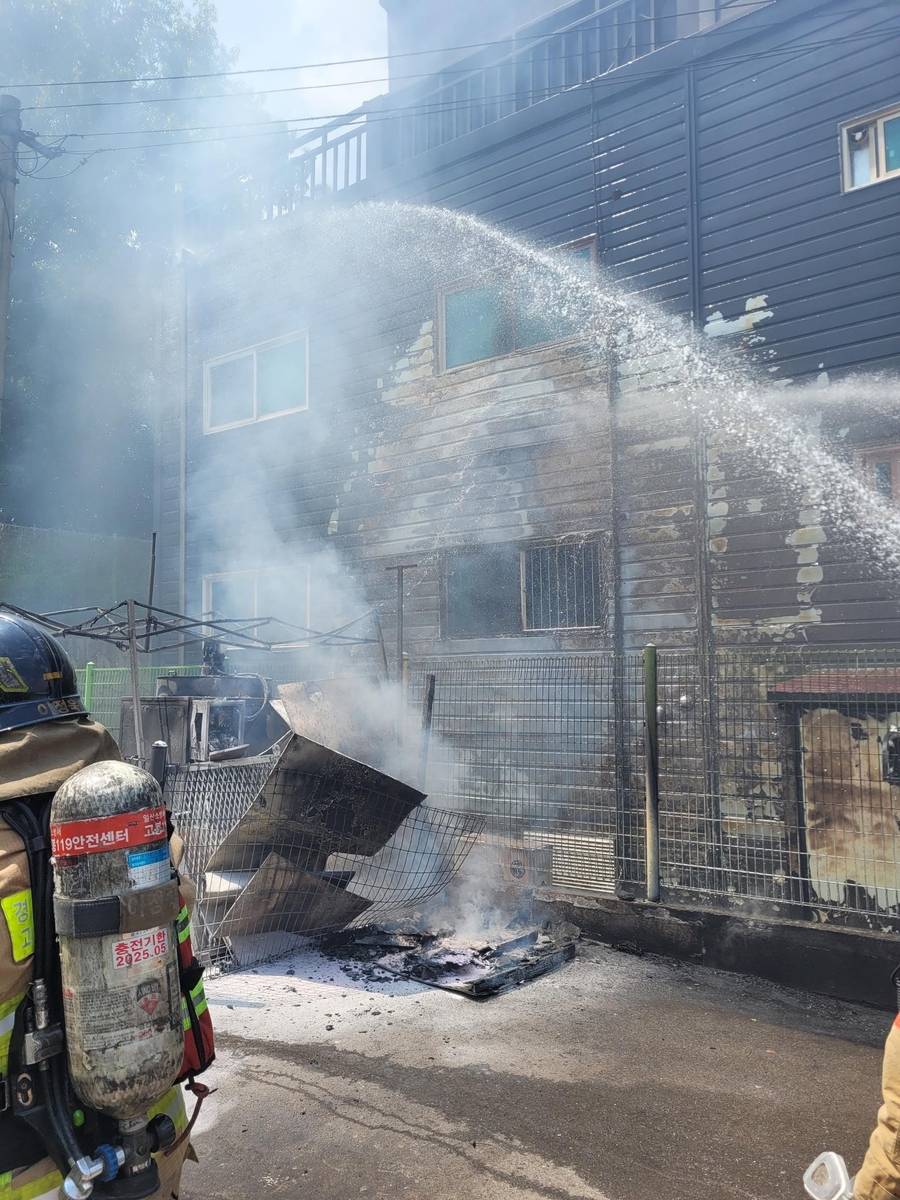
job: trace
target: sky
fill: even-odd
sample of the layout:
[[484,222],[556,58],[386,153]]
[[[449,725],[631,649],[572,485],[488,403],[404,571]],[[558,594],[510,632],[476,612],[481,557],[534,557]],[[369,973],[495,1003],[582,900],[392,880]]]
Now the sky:
[[[275,67],[385,55],[387,44],[386,14],[377,0],[215,0],[219,16],[219,36],[228,49],[239,49],[237,68]],[[367,99],[387,91],[387,60],[310,71],[284,72],[273,76],[273,88],[288,88],[306,84],[337,84],[316,90],[269,94],[265,106],[276,117],[326,116],[348,112]],[[250,76],[247,84],[255,89],[263,86],[260,80]],[[373,84],[353,81],[376,80]]]

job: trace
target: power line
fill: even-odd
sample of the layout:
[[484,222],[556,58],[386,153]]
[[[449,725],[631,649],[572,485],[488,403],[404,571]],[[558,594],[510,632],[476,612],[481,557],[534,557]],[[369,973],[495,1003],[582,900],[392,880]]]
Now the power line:
[[[470,76],[484,70],[503,66],[502,62],[481,66],[431,72],[391,78],[387,76],[373,77],[368,79],[294,85],[282,88],[192,94],[187,96],[147,96],[113,100],[95,100],[27,106],[21,111],[42,112],[85,108],[126,107],[140,105],[171,104],[219,99],[244,99],[249,97],[278,95],[340,88],[344,89],[389,83],[398,79],[420,81],[431,78],[444,79],[449,75]],[[844,43],[882,36],[885,31],[881,29],[855,34],[848,34],[811,45],[832,44],[835,40]],[[548,55],[540,65],[568,61],[573,55]],[[703,38],[729,31],[720,28],[703,31]],[[303,69],[297,68],[265,68],[261,70]],[[447,82],[434,90],[453,85]],[[160,81],[178,77],[160,77]],[[751,57],[761,57],[765,51]],[[858,9],[853,11],[853,15],[860,14]],[[11,88],[23,85],[6,85]],[[62,84],[46,86],[69,86]],[[198,76],[185,78],[204,78]]]
[[[90,86],[143,83],[229,77],[245,75],[284,72],[295,70],[311,70],[328,67],[363,64],[367,63],[456,52],[466,50],[474,50],[506,45],[518,39],[540,41],[567,31],[569,27],[553,34],[522,34],[512,33],[503,38],[481,42],[413,51],[323,62],[294,64],[289,66],[235,69],[191,74],[146,76],[67,81],[51,81],[40,83],[12,83],[3,85],[11,89]],[[760,0],[746,0],[746,2],[731,5],[729,12],[745,8],[757,9],[761,7]],[[683,11],[677,15],[704,15],[708,10],[704,8]],[[636,24],[648,18],[637,18],[632,21],[616,22],[625,25]]]
[[[671,74],[671,68],[648,71],[630,71],[626,77],[619,76],[617,68],[605,74],[558,90],[542,87],[495,94],[466,101],[456,101],[449,97],[445,100],[425,100],[422,104],[382,108],[364,113],[315,114],[307,117],[273,118],[257,121],[153,129],[109,130],[68,135],[80,137],[135,136],[162,136],[172,133],[202,132],[273,125],[283,127],[257,133],[185,140],[180,142],[165,141],[102,148],[103,152],[159,148],[169,146],[236,140],[270,134],[315,133],[324,122],[346,120],[348,128],[364,116],[366,124],[409,117],[425,117],[439,115],[447,111],[464,112],[483,108],[486,103],[497,105],[527,98],[534,104],[536,95],[541,100],[599,85],[631,84],[636,78],[645,79],[657,78]],[[717,59],[709,65],[715,67],[757,61],[779,55],[792,54],[838,43],[844,45],[851,39],[846,36],[822,41],[782,47],[765,52]],[[898,28],[880,29],[864,36],[881,38],[887,33],[900,33]]]

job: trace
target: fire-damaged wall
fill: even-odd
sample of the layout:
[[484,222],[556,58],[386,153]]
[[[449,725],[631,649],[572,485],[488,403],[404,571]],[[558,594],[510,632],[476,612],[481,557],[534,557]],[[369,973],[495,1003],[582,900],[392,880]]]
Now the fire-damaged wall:
[[[442,343],[443,293],[466,280],[422,251],[420,270],[354,255],[352,226],[321,217],[347,200],[402,200],[466,210],[555,248],[593,238],[602,268],[651,299],[691,315],[722,354],[756,359],[760,374],[784,385],[784,410],[807,436],[811,459],[821,447],[861,470],[866,454],[900,478],[900,423],[881,407],[829,401],[827,381],[860,364],[890,365],[897,356],[897,276],[886,249],[897,226],[896,179],[853,192],[842,192],[838,124],[895,102],[894,51],[882,4],[853,14],[835,4],[785,0],[709,36],[660,50],[654,71],[637,62],[586,88],[569,90],[390,167],[378,157],[386,122],[372,123],[368,144],[369,177],[320,205],[312,199],[209,250],[201,229],[173,294],[159,458],[160,600],[173,609],[215,606],[230,586],[261,615],[271,593],[266,571],[289,574],[295,624],[331,628],[374,604],[390,650],[396,638],[396,565],[405,565],[405,648],[413,659],[638,650],[651,640],[673,655],[663,694],[665,879],[670,887],[797,904],[837,904],[866,862],[893,863],[892,816],[859,824],[857,809],[893,813],[894,785],[875,778],[823,795],[823,773],[856,759],[851,699],[832,696],[844,749],[811,762],[819,701],[787,701],[773,689],[805,668],[794,652],[898,645],[900,606],[895,586],[847,520],[834,520],[814,485],[796,486],[789,459],[773,470],[748,442],[680,415],[664,396],[666,365],[566,336],[447,369]],[[207,428],[210,366],[260,358],[303,334],[309,376],[304,402]],[[581,581],[570,610],[540,589],[544,570]],[[873,904],[883,903],[894,877],[880,866],[861,881]],[[791,381],[819,376],[815,395],[795,400]],[[888,709],[864,717],[881,723],[872,743],[891,735]]]

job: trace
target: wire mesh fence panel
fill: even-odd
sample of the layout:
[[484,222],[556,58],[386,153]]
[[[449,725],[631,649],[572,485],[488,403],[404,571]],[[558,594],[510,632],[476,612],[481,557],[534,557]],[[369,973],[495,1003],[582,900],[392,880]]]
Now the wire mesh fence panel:
[[[121,700],[131,696],[131,674],[128,667],[94,667],[76,670],[80,695],[85,696],[90,679],[90,709],[93,719],[106,726],[118,741],[120,734]],[[156,695],[158,678],[171,675],[194,676],[201,674],[202,666],[146,666],[138,668],[140,695],[144,697]]]
[[235,763],[201,763],[169,768],[166,790],[176,827],[186,841],[186,869],[198,881],[198,898],[193,921],[198,957],[223,969],[285,954],[311,939],[353,924],[380,922],[403,913],[443,889],[459,868],[484,826],[482,818],[422,806],[423,794],[379,772],[302,738],[289,738],[273,756]]
[[635,713],[639,711],[640,658],[593,654],[498,658],[435,659],[412,664],[412,697],[421,695],[426,677],[435,675],[433,729],[425,786],[441,806],[474,813],[486,819],[486,840],[495,845],[506,877],[515,879],[517,869],[533,879],[586,891],[613,892],[617,878],[640,880],[643,868],[643,816],[640,780],[632,777],[640,763],[639,726],[635,727]]
[[900,653],[890,650],[764,650],[719,652],[705,671],[698,657],[670,652],[660,656],[660,807],[662,882],[671,889],[760,911],[894,929],[900,912]]

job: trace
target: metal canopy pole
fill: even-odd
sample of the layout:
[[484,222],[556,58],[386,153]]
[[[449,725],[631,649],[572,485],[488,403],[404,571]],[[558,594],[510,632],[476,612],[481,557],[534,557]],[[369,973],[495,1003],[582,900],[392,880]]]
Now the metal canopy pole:
[[133,719],[136,753],[139,766],[144,767],[146,762],[140,701],[140,682],[138,662],[137,633],[134,602],[130,598],[127,602],[128,642],[133,712]]
[[385,569],[389,572],[395,571],[397,575],[397,592],[396,611],[397,629],[396,644],[397,666],[397,680],[400,687],[399,708],[397,732],[398,746],[402,746],[406,693],[408,678],[404,663],[404,594],[403,587],[405,570],[416,568],[417,564],[400,564]]

